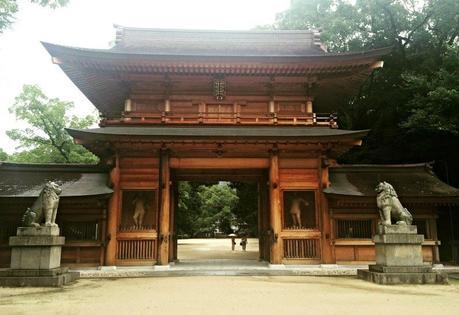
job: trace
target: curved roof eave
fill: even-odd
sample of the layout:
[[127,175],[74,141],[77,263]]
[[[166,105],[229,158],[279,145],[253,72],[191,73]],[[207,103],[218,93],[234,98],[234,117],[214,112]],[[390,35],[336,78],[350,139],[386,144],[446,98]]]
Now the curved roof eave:
[[261,54],[257,55],[252,54],[248,55],[202,54],[178,54],[180,53],[171,54],[144,52],[127,52],[110,49],[103,49],[85,48],[61,45],[41,41],[41,43],[50,54],[51,56],[56,57],[63,55],[78,57],[88,57],[109,59],[138,58],[140,59],[148,57],[164,57],[177,58],[189,57],[200,58],[198,57],[207,58],[211,57],[220,58],[268,58],[279,58],[320,60],[327,60],[334,59],[338,61],[346,61],[370,58],[376,58],[384,56],[391,52],[393,48],[392,46],[357,52],[335,53],[327,53],[316,55],[297,55],[293,54],[279,55],[265,55]]
[[278,140],[285,139],[306,140],[310,139],[321,140],[332,140],[336,141],[349,139],[354,140],[360,140],[368,134],[369,130],[362,130],[354,131],[315,127],[245,127],[163,127],[108,127],[89,129],[67,129],[67,131],[73,138],[80,139],[106,140],[117,139],[121,137],[143,137],[161,139],[210,139],[221,138],[226,139],[243,138],[266,139],[274,139]]

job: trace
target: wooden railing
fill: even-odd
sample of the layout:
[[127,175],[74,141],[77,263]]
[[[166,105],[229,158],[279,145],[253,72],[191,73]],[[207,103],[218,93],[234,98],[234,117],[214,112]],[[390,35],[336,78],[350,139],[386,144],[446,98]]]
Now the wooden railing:
[[320,259],[320,239],[284,239],[283,244],[284,258],[289,259]]
[[246,113],[224,112],[177,113],[173,112],[151,113],[135,112],[124,112],[121,118],[113,119],[105,119],[101,121],[101,126],[125,124],[137,125],[150,124],[229,124],[260,125],[295,125],[312,126],[338,128],[336,115],[327,113],[311,113],[293,114],[271,113]]

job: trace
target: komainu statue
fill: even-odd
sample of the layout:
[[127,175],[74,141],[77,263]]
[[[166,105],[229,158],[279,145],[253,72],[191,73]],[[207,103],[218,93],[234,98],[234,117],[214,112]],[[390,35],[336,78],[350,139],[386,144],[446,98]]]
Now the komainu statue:
[[388,183],[383,181],[377,185],[375,190],[377,193],[377,205],[378,207],[382,225],[391,225],[391,216],[396,220],[396,224],[400,224],[411,225],[413,220],[411,213],[407,209],[403,207],[399,200],[395,190],[392,185]]
[[44,223],[45,226],[58,226],[55,222],[56,218],[59,201],[59,196],[62,191],[59,185],[54,182],[51,181],[47,182],[32,206],[33,207],[28,208],[24,214],[22,219],[24,226],[39,226]]

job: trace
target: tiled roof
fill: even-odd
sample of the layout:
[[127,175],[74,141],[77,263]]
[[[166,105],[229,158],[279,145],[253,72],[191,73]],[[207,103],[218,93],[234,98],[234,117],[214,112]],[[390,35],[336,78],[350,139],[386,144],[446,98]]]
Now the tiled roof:
[[330,168],[330,186],[324,190],[325,194],[352,196],[376,196],[375,188],[378,183],[382,181],[386,181],[392,185],[400,197],[450,197],[459,198],[459,189],[453,187],[441,181],[433,172],[431,168],[428,164],[409,164],[407,165],[343,165]]
[[136,28],[116,26],[117,30],[115,45],[111,50],[119,52],[166,55],[225,56],[305,56],[322,55],[326,53],[321,47],[319,32],[313,30],[273,31],[234,31],[167,29],[147,28]]
[[61,197],[69,197],[90,196],[111,194],[113,190],[108,187],[108,170],[94,165],[50,164],[30,164],[0,163],[0,198],[5,197],[37,197],[47,181],[56,181],[61,185],[62,189]]

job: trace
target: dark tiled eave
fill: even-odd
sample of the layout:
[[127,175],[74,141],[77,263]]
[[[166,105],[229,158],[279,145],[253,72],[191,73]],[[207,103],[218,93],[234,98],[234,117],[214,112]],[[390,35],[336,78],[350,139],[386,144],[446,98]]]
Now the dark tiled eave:
[[0,198],[33,198],[37,197],[47,181],[58,181],[62,186],[62,192],[61,197],[78,197],[101,196],[107,196],[112,193],[112,189],[108,187],[108,168],[94,165],[60,164],[29,164],[7,163],[0,163]]
[[151,140],[174,139],[180,140],[185,139],[238,139],[242,140],[249,139],[278,140],[329,140],[337,141],[344,140],[357,140],[363,138],[368,132],[368,130],[351,131],[345,130],[326,128],[296,127],[167,127],[160,126],[156,127],[108,127],[92,129],[67,129],[70,135],[76,139],[97,140],[118,140],[124,137],[131,138],[129,137],[143,138]]
[[204,55],[202,54],[192,54],[184,52],[168,53],[160,53],[140,51],[129,51],[113,49],[101,49],[85,48],[61,45],[54,44],[46,42],[41,42],[52,57],[57,57],[93,58],[101,60],[128,61],[152,61],[156,58],[168,58],[171,60],[178,59],[182,61],[188,60],[184,57],[195,57],[191,60],[203,59],[204,60],[214,60],[208,58],[216,58],[215,60],[221,61],[227,58],[228,61],[235,60],[239,58],[267,58],[277,63],[280,59],[292,61],[318,61],[322,60],[328,62],[337,62],[356,61],[364,59],[378,59],[392,51],[393,47],[385,47],[369,50],[356,52],[336,53],[310,54],[278,54],[274,55],[259,53],[261,54],[243,54],[233,55],[211,54]]
[[344,165],[330,168],[330,187],[323,189],[325,193],[332,197],[375,198],[376,196],[374,189],[379,182],[384,181],[388,182],[393,185],[397,193],[401,198],[421,201],[444,202],[459,203],[459,190],[441,181],[433,172],[429,164],[422,164],[386,165]]

